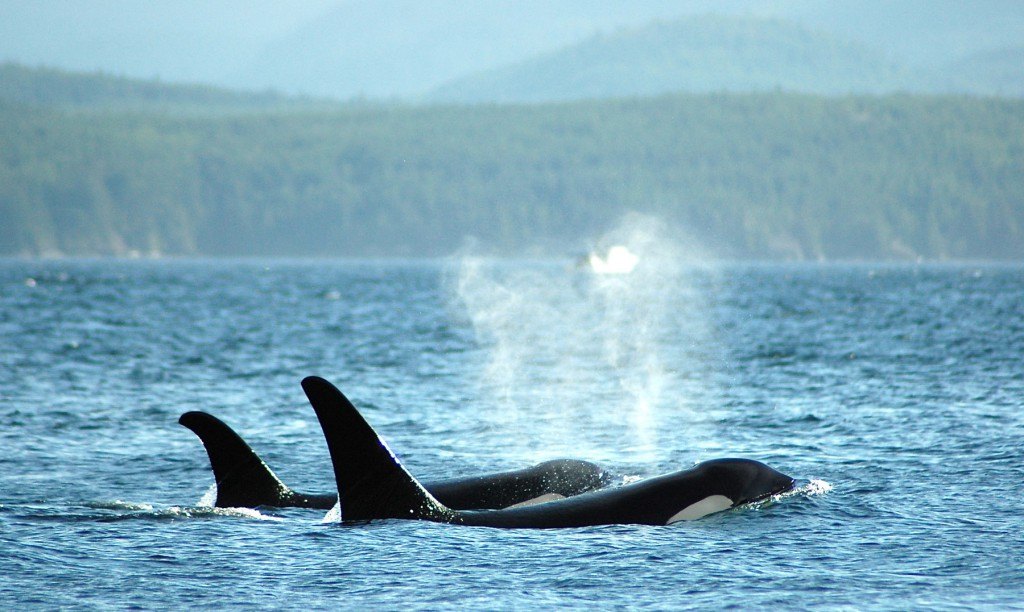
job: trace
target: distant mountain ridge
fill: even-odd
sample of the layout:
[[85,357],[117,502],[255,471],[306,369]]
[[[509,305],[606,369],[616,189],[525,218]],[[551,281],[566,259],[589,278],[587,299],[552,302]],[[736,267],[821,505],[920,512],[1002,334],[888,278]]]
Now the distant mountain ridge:
[[781,20],[708,15],[658,22],[642,27],[594,37],[576,45],[505,68],[456,80],[436,90],[429,98],[442,101],[534,102],[653,95],[676,92],[757,91],[783,90],[830,95],[855,93],[882,93],[905,89],[912,80],[911,72],[888,61],[882,54]]
[[[654,23],[711,14],[724,18],[779,20],[843,44],[857,46],[883,62],[911,71],[913,78],[902,81],[908,90],[1014,95],[1018,88],[1011,78],[997,76],[1014,68],[1008,63],[999,68],[991,53],[1024,46],[1024,2],[1009,0],[720,0],[508,0],[291,0],[252,4],[239,0],[94,0],[87,2],[0,2],[0,60],[179,83],[201,83],[253,91],[268,90],[346,100],[358,97],[375,100],[417,100],[446,84],[491,71],[504,71],[601,35],[613,36],[624,29],[639,29]],[[979,68],[982,79],[969,78]]]
[[237,72],[232,81],[238,85],[276,86],[286,91],[302,91],[342,98],[415,98],[449,80],[487,68],[500,66],[581,40],[595,32],[677,15],[680,9],[679,0],[646,0],[640,3],[617,0],[352,0],[338,4],[290,35],[268,45],[246,68]]
[[936,90],[945,92],[970,91],[978,94],[1011,97],[1024,97],[1024,46],[977,53],[947,65],[935,74],[933,85]]
[[9,62],[0,64],[0,101],[29,106],[46,106],[71,110],[95,110],[185,112],[229,112],[259,110],[293,110],[305,108],[323,108],[337,106],[335,102],[288,96],[270,91],[258,93],[244,92],[210,86],[173,84],[150,80],[133,79],[100,73],[79,73],[44,67],[29,67]]

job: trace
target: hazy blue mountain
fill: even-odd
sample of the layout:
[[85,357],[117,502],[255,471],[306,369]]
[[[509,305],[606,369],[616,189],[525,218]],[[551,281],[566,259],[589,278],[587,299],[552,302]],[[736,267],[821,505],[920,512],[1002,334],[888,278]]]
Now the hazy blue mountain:
[[978,53],[951,63],[934,72],[933,83],[935,88],[940,91],[967,91],[980,94],[1016,97],[1024,97],[1024,47],[1014,47]]
[[322,95],[384,97],[420,95],[449,80],[465,74],[513,62],[578,41],[601,30],[638,25],[657,18],[679,14],[687,4],[671,0],[650,0],[638,3],[615,0],[433,0],[349,0],[265,49],[247,68],[236,76],[235,84],[251,86],[267,86]]
[[780,89],[824,94],[877,93],[906,88],[911,75],[887,60],[878,52],[785,22],[771,19],[722,17],[708,15],[652,24],[644,27],[593,37],[579,44],[508,67],[456,80],[436,90],[433,100],[523,102],[652,95],[670,92],[751,91]]
[[0,60],[177,82],[202,83],[248,89],[274,88],[287,92],[347,98],[360,95],[374,98],[417,97],[458,78],[521,63],[601,34],[612,35],[622,29],[635,29],[656,21],[708,14],[785,20],[839,40],[871,48],[892,62],[926,72],[974,55],[1024,45],[1024,3],[1013,0],[721,0],[281,0],[270,3],[229,0],[63,0],[59,2],[0,1]]
[[1012,0],[781,0],[770,4],[776,5],[774,16],[788,19],[812,28],[876,48],[900,63],[920,67],[936,67],[977,53],[1024,44],[1024,2]]
[[253,2],[249,0],[0,0],[0,61],[11,61],[33,66],[43,65],[84,72],[102,71],[111,74],[176,82],[197,82],[226,85],[226,76],[248,62],[268,43],[290,32],[339,0],[275,0],[271,2]]
[[[269,46],[231,82],[244,87],[277,87],[285,90],[343,97],[415,97],[464,77],[527,62],[599,35],[614,35],[622,29],[636,29],[656,21],[711,15],[784,20],[819,33],[837,46],[841,40],[865,50],[868,73],[887,73],[886,63],[928,70],[974,54],[1024,43],[1024,3],[1007,0],[902,0],[898,2],[886,0],[722,0],[715,2],[688,0],[489,0],[347,0]],[[877,80],[869,74],[855,74],[851,85]]]
[[42,106],[79,110],[123,110],[177,112],[215,112],[220,111],[305,109],[337,106],[335,102],[292,97],[272,92],[256,93],[242,92],[209,86],[170,84],[158,81],[133,79],[98,73],[76,73],[50,68],[31,68],[11,63],[1,63],[0,68],[0,101],[30,106]]

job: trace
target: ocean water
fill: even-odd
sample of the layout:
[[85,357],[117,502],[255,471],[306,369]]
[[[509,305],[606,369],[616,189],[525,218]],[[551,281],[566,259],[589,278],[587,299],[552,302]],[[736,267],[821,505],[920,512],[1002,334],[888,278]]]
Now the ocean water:
[[[0,260],[0,604],[44,608],[327,607],[443,608],[625,607],[1024,608],[1024,366],[1024,267],[1017,265],[711,265],[649,259],[628,275],[597,275],[562,261],[500,262],[465,257],[429,262]],[[333,479],[324,441],[298,382],[310,373],[327,377],[348,394],[416,476],[437,478],[516,468],[558,456],[598,461],[624,483],[725,455],[757,458],[800,480],[799,491],[770,502],[667,527],[611,526],[558,530],[501,530],[398,521],[349,526],[325,520],[324,510],[216,510],[209,508],[212,475],[200,441],[175,421],[186,410],[207,410],[236,428],[291,487],[308,492],[331,492]]]

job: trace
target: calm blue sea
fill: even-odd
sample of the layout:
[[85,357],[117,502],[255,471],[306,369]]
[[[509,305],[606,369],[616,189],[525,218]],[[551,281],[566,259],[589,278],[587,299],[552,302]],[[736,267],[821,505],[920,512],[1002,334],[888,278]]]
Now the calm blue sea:
[[[631,275],[597,275],[563,261],[496,262],[465,257],[436,262],[172,261],[0,261],[0,605],[44,608],[327,607],[444,608],[772,607],[881,608],[1024,607],[1024,267],[993,265],[717,265],[643,261]],[[800,491],[772,503],[666,527],[614,526],[545,531],[499,530],[396,521],[342,527],[317,510],[214,510],[208,507],[212,477],[201,443],[175,421],[186,410],[208,410],[237,429],[289,485],[306,492],[330,492],[333,481],[325,444],[298,382],[310,373],[329,378],[351,397],[414,474],[433,479],[521,467],[544,459],[574,456],[603,464],[623,483],[723,456],[754,457],[800,479]]]

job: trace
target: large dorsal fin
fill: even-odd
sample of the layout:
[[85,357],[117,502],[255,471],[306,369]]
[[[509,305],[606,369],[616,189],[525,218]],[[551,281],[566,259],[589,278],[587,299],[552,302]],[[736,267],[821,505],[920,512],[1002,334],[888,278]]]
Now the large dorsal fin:
[[203,443],[209,457],[217,485],[216,507],[239,507],[278,506],[295,495],[273,472],[240,436],[227,425],[209,413],[194,411],[183,414],[179,419],[179,423],[193,431]]
[[302,380],[302,386],[319,419],[331,456],[337,483],[343,521],[359,521],[388,518],[420,519],[447,522],[456,514],[438,502],[400,463],[390,450],[347,398],[329,382],[319,377],[311,376]]

